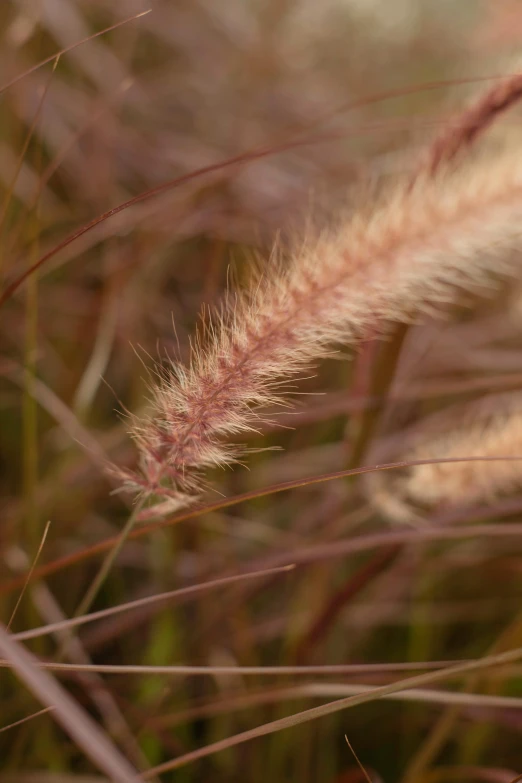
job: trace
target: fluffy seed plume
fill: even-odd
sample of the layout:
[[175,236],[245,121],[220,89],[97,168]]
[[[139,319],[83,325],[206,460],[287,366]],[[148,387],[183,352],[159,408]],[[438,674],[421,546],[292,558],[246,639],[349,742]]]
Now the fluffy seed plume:
[[163,497],[165,511],[190,502],[200,492],[200,472],[210,465],[225,465],[236,459],[241,450],[223,441],[225,437],[246,431],[259,421],[264,406],[278,400],[283,382],[323,355],[331,344],[354,342],[367,326],[391,319],[401,319],[430,305],[448,301],[458,289],[487,284],[492,273],[511,272],[515,259],[510,249],[520,246],[522,231],[522,159],[516,154],[489,161],[475,162],[457,172],[445,170],[396,187],[369,215],[365,210],[297,250],[285,265],[273,263],[258,281],[234,300],[214,324],[207,344],[195,351],[189,367],[173,366],[171,377],[154,390],[151,416],[134,423],[132,432],[140,453],[140,474],[126,476],[127,484],[149,496]]
[[426,506],[467,504],[492,501],[498,496],[522,487],[522,460],[512,458],[522,457],[522,409],[498,414],[478,422],[466,429],[461,429],[432,440],[418,447],[408,458],[415,459],[426,459],[472,457],[508,458],[485,462],[477,461],[433,464],[412,466],[401,485],[402,496],[406,499]]
[[507,110],[522,98],[522,74],[517,73],[496,83],[465,110],[436,137],[422,157],[420,168],[432,176],[443,166],[468,149],[499,115]]

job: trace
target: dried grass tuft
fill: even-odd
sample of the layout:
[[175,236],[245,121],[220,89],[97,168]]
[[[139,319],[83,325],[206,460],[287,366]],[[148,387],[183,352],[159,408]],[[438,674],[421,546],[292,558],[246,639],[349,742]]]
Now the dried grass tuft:
[[491,89],[483,94],[443,130],[441,134],[434,140],[424,156],[420,169],[432,176],[436,174],[440,168],[452,161],[459,155],[468,151],[470,147],[497,117],[519,101],[522,97],[522,74],[519,73],[495,83]]
[[340,221],[336,230],[325,231],[314,241],[307,240],[286,262],[274,260],[247,290],[230,299],[197,343],[189,366],[172,365],[170,377],[152,390],[152,412],[147,418],[133,421],[132,432],[140,453],[140,474],[123,476],[128,485],[146,495],[162,498],[165,511],[190,502],[201,492],[201,472],[208,467],[229,465],[243,452],[223,439],[255,428],[263,418],[264,407],[284,400],[284,383],[324,355],[333,344],[355,342],[369,326],[373,329],[390,320],[403,320],[420,311],[449,302],[459,290],[490,286],[493,275],[512,273],[519,264],[511,250],[519,246],[522,235],[522,168],[518,154],[506,153],[494,159],[473,160],[456,171],[445,167],[434,176],[420,176],[412,188],[411,183],[400,183],[388,191],[371,211],[364,207],[350,218]]
[[401,485],[404,495],[412,501],[424,505],[455,505],[492,502],[501,495],[519,489],[522,485],[522,411],[518,397],[519,409],[498,412],[494,415],[477,421],[472,425],[432,439],[419,446],[408,458],[415,459],[431,459],[460,457],[464,455],[471,457],[503,457],[512,458],[521,457],[520,461],[511,459],[488,462],[472,461],[466,462],[417,465],[410,468],[408,476]]

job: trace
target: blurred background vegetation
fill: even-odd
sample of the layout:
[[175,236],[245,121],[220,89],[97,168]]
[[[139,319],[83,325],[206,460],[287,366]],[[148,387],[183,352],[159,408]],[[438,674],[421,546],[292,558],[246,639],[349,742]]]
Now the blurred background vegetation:
[[[144,411],[154,366],[176,356],[187,361],[194,328],[230,285],[239,285],[274,246],[334,220],[360,192],[405,170],[423,143],[481,87],[472,80],[516,71],[522,35],[522,8],[515,0],[153,0],[152,11],[76,47],[77,42],[149,8],[145,0],[114,4],[103,0],[4,0],[0,7],[0,272],[4,290],[38,259],[50,255],[2,305],[0,369],[0,613],[7,624],[49,521],[37,572],[11,623],[17,632],[73,615],[98,570],[102,555],[88,548],[119,533],[133,504],[106,475],[105,460],[130,468],[136,460],[124,413]],[[492,298],[473,297],[444,317],[393,330],[385,342],[367,338],[356,351],[324,362],[298,390],[325,394],[295,398],[301,416],[285,413],[252,440],[248,466],[213,475],[209,501],[267,488],[263,495],[174,525],[155,526],[126,544],[95,602],[95,609],[279,563],[302,563],[293,571],[104,619],[80,629],[65,657],[74,663],[208,666],[205,676],[59,674],[60,680],[138,767],[149,767],[288,714],[331,700],[347,684],[381,685],[403,676],[384,668],[361,674],[216,675],[214,666],[387,664],[464,659],[522,644],[522,545],[516,535],[416,540],[395,544],[387,507],[394,480],[341,479],[271,495],[269,487],[287,481],[399,458],[406,442],[428,426],[436,431],[480,405],[500,406],[503,395],[522,389],[520,290],[511,284]],[[344,740],[346,734],[374,783],[479,780],[509,783],[522,768],[522,711],[473,703],[453,711],[428,699],[423,702],[379,701],[228,749],[160,777],[165,781],[355,783],[365,780]],[[39,783],[102,780],[48,714],[0,733],[0,781]],[[430,531],[451,525],[517,523],[522,507],[520,494],[479,508],[422,509]],[[0,674],[0,729],[40,709],[39,705],[10,672]],[[474,680],[474,693],[520,696],[522,672],[514,666]],[[59,250],[63,240],[115,206],[178,177],[182,181],[102,222]],[[339,541],[381,532],[381,545],[339,557]],[[27,643],[43,659],[63,658],[63,639],[53,635]],[[515,111],[490,132],[490,139],[520,132]],[[236,156],[257,151],[263,154],[234,163]]]

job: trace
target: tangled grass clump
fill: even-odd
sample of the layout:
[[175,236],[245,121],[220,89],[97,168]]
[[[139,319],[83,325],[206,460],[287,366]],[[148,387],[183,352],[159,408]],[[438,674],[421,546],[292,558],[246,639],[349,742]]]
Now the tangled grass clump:
[[[4,1],[0,6],[0,379],[0,616],[0,783],[169,782],[198,783],[354,783],[515,782],[520,771],[522,531],[520,406],[522,315],[522,164],[519,152],[522,75],[505,63],[519,27],[510,3],[359,2],[156,0],[150,10],[138,0],[124,20],[118,4],[90,0]],[[466,106],[461,94],[475,82],[479,96]]]

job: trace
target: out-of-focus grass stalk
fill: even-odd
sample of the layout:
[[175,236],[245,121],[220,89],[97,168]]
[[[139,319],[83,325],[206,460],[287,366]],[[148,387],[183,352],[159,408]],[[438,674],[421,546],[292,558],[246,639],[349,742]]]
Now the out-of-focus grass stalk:
[[[458,757],[465,764],[474,762],[466,760],[476,759],[483,755],[487,743],[491,740],[491,736],[495,727],[491,726],[488,722],[482,722],[472,726],[462,738],[460,744],[461,750]],[[522,611],[506,627],[497,638],[491,649],[492,652],[501,652],[509,648],[512,644],[516,645],[522,637]],[[499,694],[505,689],[507,677],[495,680],[485,674],[481,678],[477,675],[470,679],[470,683],[465,685],[468,689],[475,688],[478,683],[482,683],[482,688],[485,693],[492,695]]]
[[[433,763],[447,741],[454,736],[455,727],[461,712],[459,706],[450,706],[444,711],[423,743],[408,765],[402,783],[415,783],[423,777],[428,767]],[[462,763],[469,763],[463,759],[477,758],[487,740],[490,729],[487,725],[480,724],[472,727],[467,733],[462,744]],[[522,613],[520,613],[499,635],[488,651],[488,656],[503,652],[508,649],[522,637]],[[475,673],[468,676],[464,682],[463,691],[477,690],[481,681],[485,681],[488,675]],[[497,679],[495,685],[491,685],[486,692],[490,694],[499,691],[499,684]]]
[[364,408],[359,415],[350,417],[350,428],[355,427],[355,431],[348,468],[354,468],[362,464],[365,453],[377,429],[390,387],[393,381],[400,356],[409,328],[409,323],[395,325],[393,332],[385,343],[378,346],[371,371],[372,375],[368,392],[369,397],[378,401],[375,405]]
[[[36,375],[36,367],[38,344],[38,275],[31,276],[26,289],[25,318],[26,325],[25,340],[24,373],[25,377],[23,400],[23,464],[24,492],[26,500],[25,531],[25,543],[29,559],[36,553],[40,538],[38,511],[36,503],[36,489],[38,481],[38,422],[37,405],[33,390],[33,386]],[[34,257],[38,257],[38,220],[36,215],[33,220],[35,234],[32,248]]]
[[[38,556],[42,539],[41,517],[37,500],[39,469],[38,405],[34,389],[37,373],[39,316],[39,276],[35,273],[28,282],[25,299],[24,387],[22,409],[22,427],[23,483],[25,503],[25,522],[23,536],[23,545],[30,562]],[[38,726],[29,723],[21,733],[19,752],[23,753],[25,748],[32,747],[31,753],[53,765],[61,763],[59,746],[57,742],[53,722],[45,721]],[[39,201],[36,201],[34,209],[28,219],[27,223],[31,238],[31,263],[40,256],[40,227]],[[51,74],[44,89],[32,124],[27,136],[23,152],[20,156],[20,166],[36,128],[47,92],[59,58],[56,58]],[[34,605],[30,601],[25,612],[25,620],[30,628],[38,623],[40,618]],[[34,651],[39,654],[43,654],[46,644],[46,640],[38,639],[32,642]],[[42,159],[42,148],[38,144],[35,151],[35,170],[41,169]],[[12,184],[12,189],[16,181],[14,177]],[[3,220],[7,216],[4,211]]]
[[383,698],[399,692],[443,680],[450,676],[467,675],[487,668],[517,661],[522,658],[522,648],[517,648],[494,656],[489,655],[435,672],[429,672],[385,685],[373,688],[370,692],[366,691],[360,694],[343,698],[279,719],[240,733],[173,759],[144,773],[143,778],[146,780],[153,776],[177,769],[190,763],[259,737],[269,735],[281,730],[298,726],[313,720]]
[[[51,73],[44,87],[41,92],[38,104],[32,121],[29,127],[21,150],[17,158],[17,163],[12,177],[6,190],[0,214],[0,239],[2,239],[9,209],[16,184],[22,168],[31,140],[33,139],[49,87],[59,61],[61,55],[57,55],[54,60]],[[3,253],[0,253],[0,271],[1,273],[3,262]],[[31,259],[33,263],[39,258],[38,254]],[[37,201],[35,207],[35,212],[39,211]]]
[[[41,538],[38,520],[38,513],[35,496],[38,479],[38,433],[37,404],[33,390],[36,368],[38,345],[38,274],[34,274],[28,282],[26,291],[25,314],[25,340],[24,365],[25,379],[23,401],[23,477],[26,502],[26,516],[25,543],[30,561],[37,552]],[[6,194],[0,218],[0,237],[5,224],[15,185],[32,139],[33,139],[49,87],[59,61],[58,55],[54,61],[51,73],[41,93],[37,108],[18,157],[18,163]],[[28,225],[32,239],[31,246],[31,259],[33,263],[40,255],[40,237],[39,202],[37,201]],[[42,157],[42,147],[36,146],[36,169],[40,168]]]
[[85,420],[90,410],[108,364],[112,349],[116,330],[118,301],[114,291],[110,291],[110,284],[105,295],[99,324],[92,352],[75,394],[73,408],[75,412],[81,420]]
[[[173,607],[166,608],[151,620],[149,636],[142,658],[145,664],[154,665],[167,660],[172,660],[180,655],[184,642],[180,612]],[[176,554],[175,532],[164,530],[157,533],[148,544],[148,553],[151,571],[159,585],[168,579]],[[166,683],[154,676],[144,676],[139,682],[135,701],[143,711],[152,714],[159,714],[175,686]],[[139,739],[141,749],[151,764],[157,763],[157,759],[162,757],[162,745],[157,735],[152,731],[142,730]],[[182,688],[189,687],[188,681]],[[183,692],[183,699],[187,698]]]
[[[413,553],[416,563],[415,573],[416,581],[412,589],[412,599],[411,621],[409,628],[409,661],[424,660],[423,655],[432,656],[434,629],[429,620],[429,608],[430,602],[434,597],[434,582],[437,575],[428,570],[425,564],[433,562],[429,558],[429,544],[420,547]],[[418,728],[419,724],[419,713],[417,705],[411,705],[404,714],[406,723],[404,734],[404,743],[403,752],[406,759],[410,759],[419,738]]]
[[124,545],[137,520],[143,505],[143,501],[138,501],[135,505],[118,539],[113,547],[107,554],[97,574],[83,598],[76,609],[75,616],[85,615],[88,612],[97,596],[112,568],[116,559]]
[[[88,613],[107,578],[120,552],[128,538],[138,518],[141,509],[143,505],[143,501],[138,501],[135,505],[120,535],[111,550],[109,550],[99,570],[84,596],[80,602],[74,614],[74,618]],[[60,647],[56,656],[56,661],[62,661],[68,651],[70,642],[71,641],[67,640]]]

